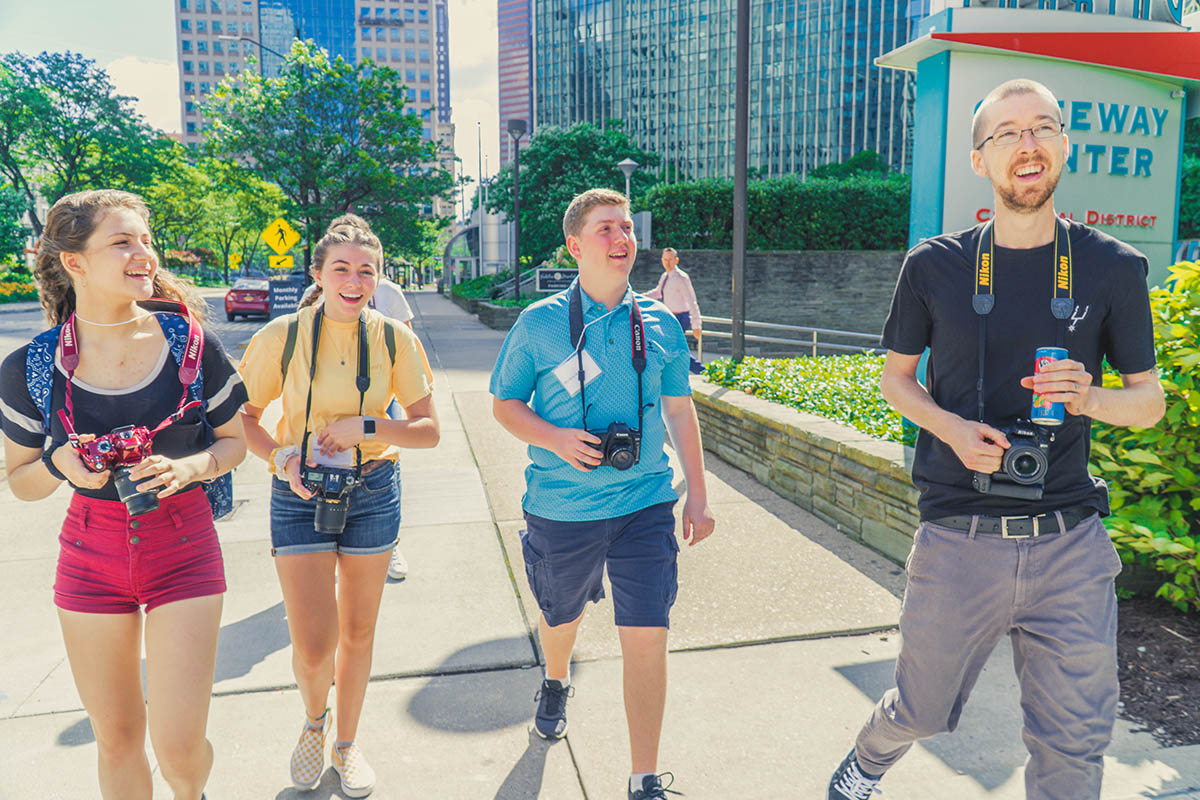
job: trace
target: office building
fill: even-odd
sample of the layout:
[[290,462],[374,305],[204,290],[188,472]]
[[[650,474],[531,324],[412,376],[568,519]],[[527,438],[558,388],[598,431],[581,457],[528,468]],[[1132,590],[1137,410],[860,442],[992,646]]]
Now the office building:
[[[736,0],[547,0],[536,3],[534,18],[534,116],[536,125],[569,126],[582,120],[601,125],[617,118],[640,146],[661,156],[669,180],[732,176],[734,156],[735,44]],[[878,151],[894,170],[905,170],[910,160],[906,115],[910,78],[904,73],[876,68],[872,59],[907,42],[911,25],[909,13],[920,15],[919,4],[901,0],[751,0],[750,17],[749,167],[761,175],[805,174],[815,166],[842,161],[865,148]]]
[[502,167],[512,159],[513,141],[507,132],[509,119],[521,119],[527,121],[527,135],[522,141],[522,147],[528,142],[533,125],[532,106],[532,68],[533,54],[532,31],[533,0],[498,0],[497,16],[498,38],[499,128],[500,162]]

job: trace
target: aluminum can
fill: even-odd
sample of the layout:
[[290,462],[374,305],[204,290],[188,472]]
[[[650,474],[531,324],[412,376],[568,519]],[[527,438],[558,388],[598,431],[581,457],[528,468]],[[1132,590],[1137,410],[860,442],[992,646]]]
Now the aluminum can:
[[[1033,423],[1048,426],[1055,426],[1063,424],[1065,416],[1065,407],[1063,403],[1046,400],[1035,391],[1033,395],[1030,419]],[[1049,363],[1068,358],[1068,352],[1065,348],[1055,347],[1040,347],[1035,352],[1035,374],[1040,374]]]

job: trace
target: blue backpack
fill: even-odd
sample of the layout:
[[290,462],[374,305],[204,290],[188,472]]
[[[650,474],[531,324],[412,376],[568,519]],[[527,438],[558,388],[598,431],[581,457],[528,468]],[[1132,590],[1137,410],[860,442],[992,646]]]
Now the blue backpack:
[[[28,346],[26,360],[26,379],[30,396],[41,412],[45,431],[51,431],[52,391],[56,353],[61,325],[40,333]],[[182,364],[188,336],[188,320],[179,314],[167,312],[155,312],[155,316],[160,325],[176,364]],[[228,472],[213,480],[201,484],[211,506],[214,519],[218,519],[231,512],[233,507],[232,474]],[[201,402],[202,418],[205,429],[205,446],[215,440],[212,426],[207,423],[207,402],[203,397],[203,369],[201,364],[196,377],[187,389],[190,399]]]

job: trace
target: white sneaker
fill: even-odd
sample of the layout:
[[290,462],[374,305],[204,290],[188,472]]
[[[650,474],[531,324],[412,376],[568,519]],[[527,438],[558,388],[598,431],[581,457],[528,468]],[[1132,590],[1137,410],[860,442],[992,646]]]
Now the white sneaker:
[[332,766],[339,776],[343,793],[352,798],[360,798],[368,796],[374,789],[376,781],[375,773],[356,744],[351,743],[341,748],[335,746],[332,751]]
[[388,577],[394,580],[400,581],[405,579],[408,573],[408,563],[402,552],[397,547],[392,550],[388,571]]

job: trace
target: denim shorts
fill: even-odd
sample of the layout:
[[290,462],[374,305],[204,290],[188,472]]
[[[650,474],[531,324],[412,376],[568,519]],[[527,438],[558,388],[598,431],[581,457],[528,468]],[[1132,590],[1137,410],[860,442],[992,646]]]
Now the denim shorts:
[[397,463],[387,463],[365,473],[361,483],[350,492],[345,528],[340,534],[326,534],[315,531],[314,522],[317,499],[304,500],[294,493],[287,482],[273,476],[270,507],[272,555],[287,555],[334,551],[354,555],[368,555],[391,551],[397,544],[397,534],[401,519],[401,502],[399,468]]
[[572,621],[582,613],[588,601],[597,602],[605,596],[602,575],[606,565],[613,592],[614,616],[617,626],[648,627],[669,627],[669,612],[677,596],[677,556],[679,549],[675,534],[674,501],[668,501],[619,517],[601,520],[570,522],[550,520],[525,513],[527,528],[520,533],[527,575],[533,593],[548,624],[553,627]]

